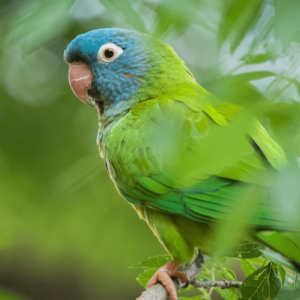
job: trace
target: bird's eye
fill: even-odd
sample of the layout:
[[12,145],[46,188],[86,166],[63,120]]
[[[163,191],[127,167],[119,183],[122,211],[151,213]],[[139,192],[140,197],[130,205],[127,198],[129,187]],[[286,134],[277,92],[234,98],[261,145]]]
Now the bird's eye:
[[107,44],[101,46],[99,50],[97,55],[97,59],[99,63],[108,63],[114,60],[123,53],[123,49],[115,44],[111,43],[107,43]]
[[103,53],[105,58],[108,59],[113,59],[115,55],[115,51],[112,49],[109,48],[105,50],[104,51]]

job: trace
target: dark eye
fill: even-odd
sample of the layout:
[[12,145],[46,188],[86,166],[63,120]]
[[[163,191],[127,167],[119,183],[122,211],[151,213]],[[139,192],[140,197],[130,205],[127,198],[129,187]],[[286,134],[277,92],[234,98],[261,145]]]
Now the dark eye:
[[115,53],[114,49],[108,48],[109,49],[105,49],[103,53],[103,56],[107,59],[113,59],[115,55]]
[[109,63],[113,61],[119,56],[123,53],[123,49],[119,46],[113,43],[109,43],[102,45],[99,49],[97,55],[97,61],[100,63]]

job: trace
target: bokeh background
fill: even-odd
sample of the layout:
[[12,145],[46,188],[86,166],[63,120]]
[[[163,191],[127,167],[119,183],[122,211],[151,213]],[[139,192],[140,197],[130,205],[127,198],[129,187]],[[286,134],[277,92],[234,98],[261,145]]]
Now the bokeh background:
[[300,95],[300,0],[70,0],[53,0],[49,1],[29,0],[1,0],[0,5],[0,299],[11,300],[56,300],[135,299],[142,290],[135,279],[139,271],[127,267],[149,257],[165,253],[163,249],[146,225],[117,193],[106,172],[96,146],[97,116],[95,109],[82,104],[72,93],[67,80],[68,67],[63,60],[63,52],[69,42],[79,34],[98,28],[117,27],[149,33],[171,45],[194,74],[198,83],[223,100],[238,103],[250,109],[263,123],[288,154],[290,166],[278,180],[281,194],[294,201],[286,208],[291,217],[298,217],[292,205],[300,199],[300,177],[296,158],[300,153]]

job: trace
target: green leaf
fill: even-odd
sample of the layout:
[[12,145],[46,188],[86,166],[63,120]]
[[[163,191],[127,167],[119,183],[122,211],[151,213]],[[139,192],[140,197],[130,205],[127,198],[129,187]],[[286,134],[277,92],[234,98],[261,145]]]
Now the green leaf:
[[115,0],[102,0],[101,2],[108,10],[113,12],[118,11],[124,16],[125,21],[132,25],[137,31],[145,33],[148,33],[148,31],[141,16],[132,8],[132,4],[127,0],[121,0],[123,1]]
[[199,273],[201,274],[197,277],[197,280],[212,280],[212,276],[206,275],[207,274],[203,274]]
[[177,292],[180,293],[184,293],[192,291],[199,291],[199,290],[195,288],[191,285],[190,284],[187,288],[181,289]]
[[262,255],[261,250],[263,247],[257,244],[256,244],[249,242],[242,242],[232,247],[228,253],[227,252],[226,256],[231,257],[235,257],[245,259],[255,258],[258,257]]
[[257,71],[253,72],[241,73],[239,74],[231,76],[234,78],[234,76],[237,80],[244,81],[249,81],[247,82],[254,80],[262,79],[263,78],[275,76],[276,78],[277,74],[276,73],[268,71]]
[[249,260],[245,259],[242,259],[241,261],[243,270],[245,274],[247,277],[253,273],[257,270],[252,264]]
[[278,0],[273,1],[275,9],[275,22],[273,22],[274,36],[281,41],[284,48],[285,49],[290,45],[293,40],[299,42],[300,30],[300,19],[298,14],[300,10],[300,1],[296,0],[284,0],[286,1]]
[[[277,74],[270,72],[263,72],[259,71],[257,72],[252,72],[233,75],[224,76],[215,78],[202,82],[202,86],[219,98],[225,101],[236,103],[245,107],[247,107],[247,109],[254,104],[255,104],[268,99],[252,85],[249,81],[255,80],[271,76],[277,76]],[[235,85],[234,89],[230,88]]]
[[277,277],[276,272],[277,266],[271,263],[267,266],[261,268],[257,270],[252,274],[246,278],[240,288],[242,295],[242,300],[270,300],[275,299],[279,292],[281,287],[281,283],[279,278]]
[[137,264],[131,266],[128,268],[159,268],[164,265],[172,259],[172,258],[170,255],[166,254],[167,255],[162,255],[148,258],[148,259]]
[[11,23],[12,30],[9,33],[5,38],[4,46],[8,48],[7,50],[11,51],[8,47],[15,46],[26,54],[54,39],[61,35],[68,27],[72,21],[70,17],[67,13],[74,1],[70,0],[62,1],[58,0],[57,0],[43,2],[37,1],[26,1],[16,13]]
[[220,269],[228,260],[228,258],[227,257],[217,256],[213,256],[206,262],[206,266],[209,268],[206,270],[210,271],[211,268]]
[[[178,300],[202,300],[203,298],[203,296],[201,295],[196,296],[191,298],[183,297],[179,297]],[[210,299],[204,298],[208,300]]]
[[214,288],[214,290],[220,294],[225,300],[236,300],[240,296],[238,290],[235,288],[226,289],[222,289],[218,287]]
[[218,42],[219,48],[223,42],[228,39],[230,43],[231,49],[232,54],[243,39],[254,23],[255,20],[257,20],[261,13],[261,7],[265,0],[229,0],[229,5],[225,6],[225,10],[221,17],[219,24],[218,35]]
[[292,270],[297,271],[297,270],[290,262],[285,259],[284,258],[281,254],[275,252],[271,252],[271,251],[267,249],[260,250],[263,254],[265,256],[269,259],[275,263],[284,267],[286,267]]
[[196,24],[210,31],[215,32],[214,27],[203,18],[199,13],[199,4],[192,0],[179,1],[169,0],[164,0],[159,2],[155,8],[148,4],[147,6],[152,9],[156,12],[156,17],[151,29],[155,37],[160,38],[165,38],[171,31],[176,33],[177,37],[182,35],[192,24]]
[[282,287],[284,285],[285,281],[286,272],[284,268],[280,265],[278,265],[279,269],[280,277],[281,277]]
[[152,269],[148,269],[142,272],[142,273],[138,275],[137,280],[141,286],[142,285],[145,289],[146,287],[148,282],[152,277],[157,270],[157,268],[150,268]]
[[249,54],[245,55],[241,60],[248,64],[257,64],[265,62],[269,60],[272,60],[274,56],[271,55],[271,53],[265,53],[263,54],[251,55]]
[[276,300],[300,300],[300,289],[299,289],[292,291],[286,290],[282,290],[279,294],[275,299]]
[[293,83],[293,85],[294,83],[298,91],[299,96],[300,94],[300,82],[296,81],[298,80],[296,79],[287,78],[287,80]]
[[261,267],[265,261],[265,257],[262,256],[260,257],[249,259],[249,260],[252,264],[256,264],[260,266]]
[[226,268],[223,268],[221,273],[223,278],[226,279],[232,280],[236,280],[236,276],[234,272],[234,271],[231,270]]

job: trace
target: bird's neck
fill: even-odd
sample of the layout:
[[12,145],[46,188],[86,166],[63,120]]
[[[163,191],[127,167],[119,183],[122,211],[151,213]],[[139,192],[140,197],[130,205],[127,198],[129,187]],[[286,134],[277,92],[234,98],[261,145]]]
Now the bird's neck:
[[164,59],[164,64],[153,65],[149,68],[147,73],[144,77],[142,83],[133,96],[129,99],[122,99],[118,101],[113,101],[116,99],[111,99],[108,97],[102,97],[103,101],[95,103],[98,111],[99,125],[98,139],[97,139],[99,146],[101,155],[103,155],[103,150],[107,136],[114,124],[130,110],[134,106],[141,102],[154,99],[179,87],[185,85],[195,85],[195,80],[192,74],[178,57],[173,58],[169,61]]
[[179,58],[171,47],[161,42],[160,48],[155,44],[152,51],[149,55],[144,57],[145,61],[147,57],[147,63],[137,66],[132,72],[127,74],[130,70],[120,68],[112,74],[118,76],[113,80],[112,75],[107,79],[107,72],[101,73],[99,68],[95,68],[94,72],[97,73],[96,77],[102,80],[99,84],[98,88],[102,102],[101,107],[98,108],[99,120],[103,126],[107,126],[114,119],[128,111],[131,108],[141,102],[156,98],[163,94],[167,93],[177,87],[186,84],[195,84],[195,78],[185,65],[183,61]]
[[123,105],[119,107],[110,106],[109,104],[105,104],[105,102],[96,102],[95,106],[98,112],[99,127],[97,139],[97,143],[99,147],[101,157],[104,157],[104,148],[106,141],[106,139],[111,129],[116,122],[130,110],[134,105],[128,101]]

